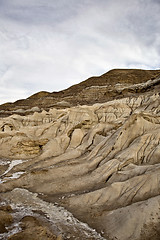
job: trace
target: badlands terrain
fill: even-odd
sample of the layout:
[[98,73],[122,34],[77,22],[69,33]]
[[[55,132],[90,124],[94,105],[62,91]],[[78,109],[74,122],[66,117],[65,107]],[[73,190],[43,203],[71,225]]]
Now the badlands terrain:
[[108,72],[99,77],[92,77],[63,91],[57,92],[40,92],[31,96],[27,99],[19,100],[14,103],[7,103],[0,106],[0,239],[6,240],[33,239],[46,240],[55,239],[60,240],[71,239],[83,240],[87,239],[126,240],[160,240],[160,95],[160,70],[115,69]]

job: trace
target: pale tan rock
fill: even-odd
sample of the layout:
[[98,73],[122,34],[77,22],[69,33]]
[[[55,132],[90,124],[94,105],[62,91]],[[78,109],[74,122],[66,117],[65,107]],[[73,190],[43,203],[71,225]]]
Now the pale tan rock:
[[48,142],[48,144],[46,144],[43,148],[44,153],[41,156],[42,158],[55,157],[60,155],[64,153],[68,146],[70,141],[70,138],[66,135],[61,135],[63,136],[56,137]]
[[74,148],[78,147],[81,143],[84,136],[84,132],[80,129],[75,129],[72,134],[70,143],[69,148]]
[[141,239],[148,239],[146,240],[152,239],[156,239],[158,240],[159,236],[159,222],[160,214],[159,210],[160,204],[160,197],[158,196],[146,200],[141,202],[136,203],[126,207],[121,208],[111,211],[104,213],[102,217],[98,217],[97,221],[102,221],[106,224],[105,225],[104,231],[107,233],[108,239],[121,239],[125,240],[132,239],[130,240]]

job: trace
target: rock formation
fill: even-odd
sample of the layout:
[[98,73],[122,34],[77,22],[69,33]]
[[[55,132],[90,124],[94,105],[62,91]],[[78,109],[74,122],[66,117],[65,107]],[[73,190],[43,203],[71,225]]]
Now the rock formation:
[[[42,222],[47,221],[46,216],[54,224],[54,228],[49,230],[50,225],[44,231],[50,235],[53,229],[53,236],[65,239],[90,239],[147,240],[151,239],[155,240],[160,238],[160,144],[160,99],[159,95],[160,83],[160,71],[126,70],[114,70],[97,78],[92,78],[79,84],[79,89],[74,86],[59,93],[57,99],[54,103],[57,107],[49,108],[47,97],[51,97],[55,94],[43,92],[33,96],[26,100],[22,100],[21,113],[17,110],[20,105],[15,103],[9,105],[1,106],[1,112],[3,116],[0,120],[0,172],[1,176],[0,185],[0,192],[1,203],[5,201],[17,211],[19,205],[27,212],[19,220],[23,226],[28,220],[33,228],[34,224],[45,228]],[[78,91],[74,101],[72,102],[74,91]],[[42,212],[34,216],[34,212],[39,210]],[[26,236],[26,229],[21,236]],[[36,97],[38,103],[34,106]],[[28,104],[33,100],[32,105]],[[18,233],[11,237],[16,237]]]

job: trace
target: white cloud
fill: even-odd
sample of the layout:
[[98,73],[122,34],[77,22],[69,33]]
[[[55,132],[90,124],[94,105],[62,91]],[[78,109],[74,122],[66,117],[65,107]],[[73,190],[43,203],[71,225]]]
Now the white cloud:
[[99,75],[113,68],[137,68],[152,69],[159,68],[160,56],[160,20],[159,16],[160,6],[159,2],[155,0],[137,0],[133,1],[129,0],[117,0],[113,1],[101,0],[82,0],[76,1],[70,0],[66,1],[42,0],[31,1],[19,0],[0,0],[0,23],[0,103],[7,101],[11,101],[28,96],[40,90],[53,91],[66,88],[83,80],[93,75]]

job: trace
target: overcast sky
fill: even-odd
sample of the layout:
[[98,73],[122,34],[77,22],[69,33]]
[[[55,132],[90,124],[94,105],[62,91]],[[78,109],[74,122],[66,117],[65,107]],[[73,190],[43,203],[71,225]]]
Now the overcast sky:
[[25,98],[36,92],[44,90],[51,92],[64,89],[72,85],[82,81],[94,75],[100,75],[114,68],[130,68],[153,69],[160,69],[160,0],[0,0],[0,104],[9,101],[14,101],[18,99]]

